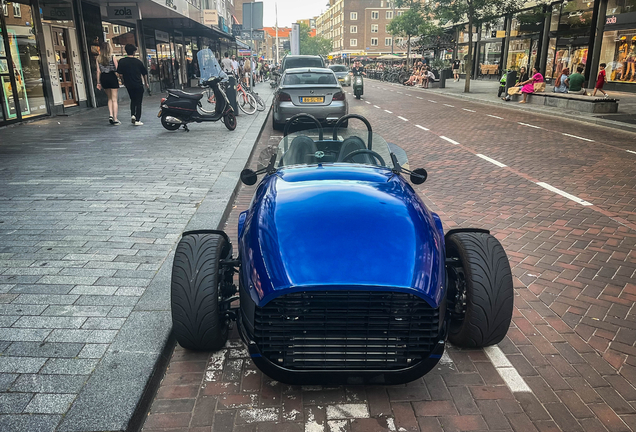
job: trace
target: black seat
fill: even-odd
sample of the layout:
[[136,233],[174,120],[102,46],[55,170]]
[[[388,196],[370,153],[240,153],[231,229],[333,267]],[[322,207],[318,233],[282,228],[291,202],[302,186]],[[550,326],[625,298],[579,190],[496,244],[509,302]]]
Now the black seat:
[[[343,141],[338,158],[338,162],[343,162],[344,158],[354,151],[366,149],[366,145],[362,139],[356,136],[350,136]],[[350,158],[348,162],[363,164],[376,164],[375,159],[368,154],[359,154]]]
[[284,166],[304,164],[316,164],[316,159],[315,154],[317,150],[316,144],[310,137],[300,135],[294,138],[291,143],[288,150],[283,156],[278,166]]
[[176,97],[189,99],[200,100],[204,94],[200,93],[188,93],[181,90],[175,89],[170,89],[169,88],[168,93]]

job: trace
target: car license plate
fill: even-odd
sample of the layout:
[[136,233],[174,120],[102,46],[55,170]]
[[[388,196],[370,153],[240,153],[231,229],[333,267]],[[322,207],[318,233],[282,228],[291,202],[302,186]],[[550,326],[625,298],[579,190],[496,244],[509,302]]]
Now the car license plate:
[[162,110],[160,109],[157,115],[158,118],[160,118],[162,114]]
[[324,102],[324,97],[302,97],[300,98],[302,103],[320,103]]

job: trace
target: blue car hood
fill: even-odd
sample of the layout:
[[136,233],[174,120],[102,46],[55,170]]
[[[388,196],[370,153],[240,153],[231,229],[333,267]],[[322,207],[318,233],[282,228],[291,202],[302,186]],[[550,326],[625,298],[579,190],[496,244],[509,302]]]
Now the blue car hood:
[[409,185],[399,176],[386,169],[352,165],[333,165],[285,169],[264,179],[257,191],[242,232],[240,247],[244,265],[249,267],[250,290],[255,301],[261,305],[284,292],[314,289],[368,289],[410,292],[423,298],[435,307],[439,304],[443,278],[443,240],[432,216]]

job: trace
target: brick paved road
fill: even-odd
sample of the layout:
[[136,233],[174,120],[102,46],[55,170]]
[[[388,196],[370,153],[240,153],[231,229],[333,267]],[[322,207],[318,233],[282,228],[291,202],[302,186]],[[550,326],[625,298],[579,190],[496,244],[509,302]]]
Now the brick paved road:
[[[447,227],[474,226],[491,229],[507,250],[514,271],[516,292],[513,325],[497,351],[451,349],[435,371],[408,385],[384,387],[295,387],[273,382],[253,367],[235,332],[226,349],[216,353],[192,353],[177,347],[144,429],[148,432],[163,430],[184,431],[453,431],[457,430],[548,431],[636,431],[636,318],[633,307],[636,297],[634,244],[636,237],[634,161],[636,145],[633,135],[560,119],[508,110],[367,80],[366,96],[359,102],[350,97],[350,111],[366,115],[377,132],[408,151],[411,168],[423,166],[429,171],[429,181],[417,188],[428,205],[441,216]],[[238,213],[248,207],[253,188],[242,188],[226,228],[235,239]],[[530,391],[514,391],[503,378],[514,367]],[[262,148],[279,140],[266,132],[258,145]],[[570,194],[568,198],[547,188]]]

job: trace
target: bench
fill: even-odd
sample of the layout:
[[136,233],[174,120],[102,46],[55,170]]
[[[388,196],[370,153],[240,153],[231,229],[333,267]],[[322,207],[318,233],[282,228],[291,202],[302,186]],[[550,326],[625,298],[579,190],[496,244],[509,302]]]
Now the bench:
[[[619,99],[614,98],[594,97],[581,95],[546,92],[532,93],[528,97],[527,102],[531,104],[540,105],[596,114],[601,113],[616,113],[618,110],[618,105]],[[515,96],[519,97],[519,95],[513,95],[513,100]]]

